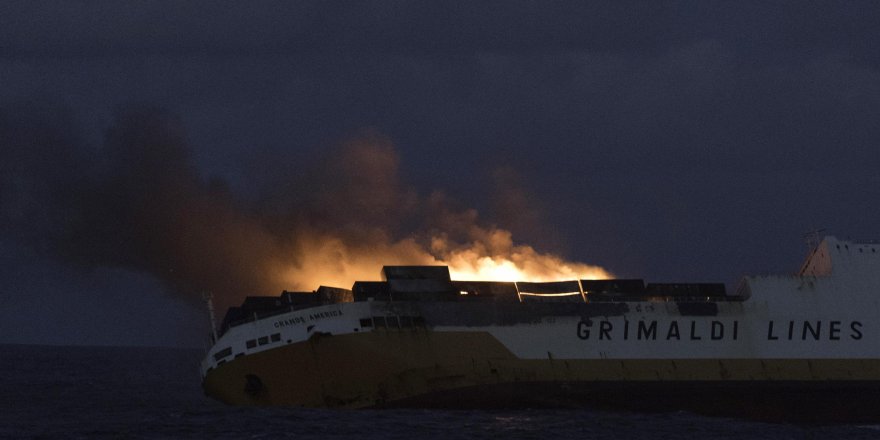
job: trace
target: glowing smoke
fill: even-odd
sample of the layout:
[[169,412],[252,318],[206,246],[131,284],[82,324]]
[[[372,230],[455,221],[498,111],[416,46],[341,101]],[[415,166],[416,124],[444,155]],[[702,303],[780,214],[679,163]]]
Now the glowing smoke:
[[[180,123],[157,109],[135,108],[121,111],[96,157],[77,162],[68,158],[71,154],[88,150],[62,136],[35,146],[28,131],[3,147],[4,159],[35,148],[43,154],[25,173],[4,172],[4,177],[16,176],[39,181],[53,172],[54,189],[37,196],[45,217],[53,219],[34,236],[48,242],[39,246],[57,258],[86,267],[120,267],[152,274],[174,291],[194,300],[204,291],[213,292],[220,308],[237,303],[246,295],[276,294],[283,289],[312,290],[321,284],[348,287],[356,280],[376,280],[383,265],[404,264],[409,265],[436,264],[449,265],[453,278],[475,280],[549,280],[609,277],[603,269],[563,259],[514,242],[510,231],[481,223],[475,210],[456,209],[441,191],[423,197],[399,180],[399,158],[388,138],[368,131],[346,142],[309,172],[271,185],[280,190],[256,203],[237,199],[220,179],[203,179],[197,172]],[[7,182],[0,182],[5,214],[1,219],[12,232],[26,229],[23,221],[14,222],[8,212],[17,212],[14,201],[27,198]],[[55,158],[64,158],[77,166],[58,164]],[[32,131],[44,133],[48,127],[36,125]]]
[[[509,281],[521,280],[546,281],[581,278],[606,278],[611,275],[600,267],[568,262],[555,255],[539,252],[530,246],[515,244],[509,231],[495,227],[481,225],[474,209],[456,210],[443,192],[435,192],[424,198],[417,197],[415,191],[400,182],[398,171],[399,159],[388,139],[373,132],[367,132],[346,142],[309,178],[321,182],[320,189],[300,208],[305,217],[293,222],[298,225],[290,233],[297,238],[297,255],[304,256],[295,264],[287,266],[284,276],[288,284],[311,290],[319,284],[348,287],[356,280],[379,280],[381,265],[448,265],[454,279]],[[315,223],[314,218],[319,218],[324,227],[307,229],[301,225]],[[407,230],[404,224],[416,224]]]

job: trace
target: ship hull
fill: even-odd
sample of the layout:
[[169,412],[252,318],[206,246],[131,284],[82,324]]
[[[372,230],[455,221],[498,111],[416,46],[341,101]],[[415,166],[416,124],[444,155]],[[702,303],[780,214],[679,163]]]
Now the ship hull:
[[708,381],[605,381],[521,382],[484,385],[434,392],[378,406],[396,408],[480,409],[493,408],[533,409],[538,408],[585,408],[604,411],[632,411],[654,413],[686,411],[708,416],[730,417],[777,423],[826,424],[833,423],[876,423],[880,417],[880,381],[823,381],[753,380],[732,382],[712,380]]
[[545,359],[521,359],[488,331],[436,331],[420,328],[407,331],[377,331],[339,335],[315,334],[311,338],[234,359],[207,372],[203,384],[206,394],[228,404],[345,408],[390,407],[493,408],[506,407],[582,407],[615,410],[666,411],[689,410],[705,414],[735,416],[778,421],[858,422],[880,420],[880,359],[866,359],[555,359],[550,352]]
[[878,293],[880,286],[880,243],[837,240],[828,236],[810,254],[798,274],[745,276],[733,296],[720,283],[676,283],[644,284],[642,280],[577,280],[545,283],[452,281],[445,266],[384,266],[384,281],[354,283],[351,290],[323,287],[310,294],[283,293],[280,297],[250,297],[226,315],[221,334],[202,362],[203,386],[208,395],[229,404],[333,408],[412,407],[484,408],[585,406],[602,410],[680,411],[778,421],[819,422],[880,422],[880,334]]

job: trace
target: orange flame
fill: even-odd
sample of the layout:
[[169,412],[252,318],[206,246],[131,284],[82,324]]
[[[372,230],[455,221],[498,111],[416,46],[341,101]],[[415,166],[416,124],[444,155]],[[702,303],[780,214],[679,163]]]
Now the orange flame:
[[613,277],[611,273],[601,267],[567,261],[556,255],[538,252],[531,246],[514,244],[509,231],[499,229],[481,230],[480,238],[466,245],[454,245],[442,236],[432,237],[430,249],[425,248],[412,239],[408,239],[386,244],[351,245],[336,237],[322,237],[303,241],[301,252],[306,258],[299,266],[284,268],[282,277],[285,284],[302,290],[312,290],[320,285],[324,285],[349,288],[355,281],[361,280],[365,281],[381,279],[381,269],[383,265],[444,265],[449,267],[452,278],[458,280],[487,281],[556,281],[580,279],[605,279]]
[[[538,252],[529,245],[514,245],[510,231],[495,229],[484,232],[482,240],[473,242],[470,246],[445,253],[440,263],[449,266],[453,279],[481,281],[531,281],[536,282],[581,279],[604,279],[613,277],[610,273],[601,267],[566,261],[556,255]],[[443,249],[445,245],[436,238],[431,248]]]

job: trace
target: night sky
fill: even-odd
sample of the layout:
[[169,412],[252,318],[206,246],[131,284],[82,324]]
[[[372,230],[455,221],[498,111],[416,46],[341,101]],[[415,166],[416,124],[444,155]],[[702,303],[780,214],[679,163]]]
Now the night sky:
[[842,238],[880,238],[880,7],[874,2],[350,2],[55,2],[3,1],[0,12],[0,343],[22,343],[202,346],[207,333],[206,314],[192,291],[226,289],[247,294],[273,294],[246,265],[270,261],[298,246],[276,238],[318,231],[349,238],[365,253],[381,239],[399,240],[462,223],[511,231],[514,242],[573,261],[602,266],[620,277],[637,277],[652,281],[721,281],[732,287],[743,274],[797,271],[807,249],[803,234],[821,227]]

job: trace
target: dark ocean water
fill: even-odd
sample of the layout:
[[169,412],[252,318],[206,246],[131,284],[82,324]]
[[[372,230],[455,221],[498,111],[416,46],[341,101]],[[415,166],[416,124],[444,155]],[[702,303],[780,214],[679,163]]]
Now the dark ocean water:
[[221,439],[337,438],[366,439],[448,440],[460,438],[553,440],[560,439],[673,438],[688,439],[711,438],[762,438],[773,439],[880,438],[880,426],[800,426],[704,417],[687,413],[647,414],[598,412],[586,410],[513,410],[493,411],[369,410],[351,411],[229,407],[206,398],[201,391],[198,370],[201,351],[152,348],[61,347],[7,345],[0,348],[0,438],[120,438],[153,439],[176,438]]

